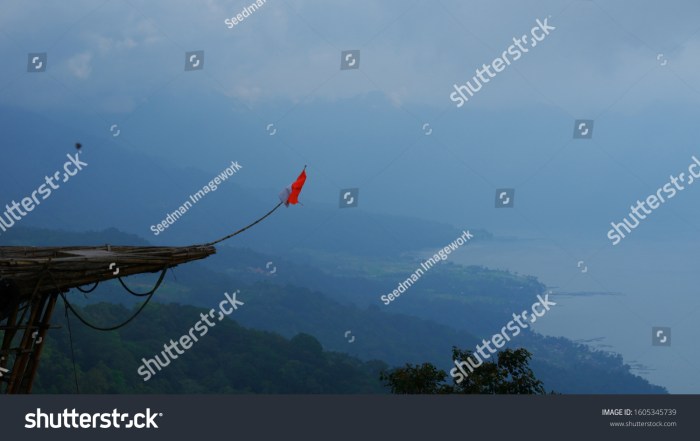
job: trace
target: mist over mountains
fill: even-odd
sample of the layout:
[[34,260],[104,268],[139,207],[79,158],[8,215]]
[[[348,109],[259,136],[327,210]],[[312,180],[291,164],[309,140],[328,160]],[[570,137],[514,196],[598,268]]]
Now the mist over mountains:
[[[18,199],[57,167],[76,142],[84,144],[82,155],[91,166],[26,221],[39,226],[49,210],[71,200],[72,209],[50,214],[52,224],[61,228],[107,228],[113,226],[144,234],[233,161],[238,161],[244,169],[155,241],[193,242],[206,219],[207,231],[218,235],[272,208],[278,192],[308,163],[308,178],[302,210],[287,210],[286,217],[333,231],[358,231],[357,223],[342,224],[355,210],[337,210],[340,188],[361,188],[359,211],[399,216],[405,221],[381,225],[380,231],[412,230],[414,238],[435,234],[443,241],[451,238],[439,234],[439,223],[460,228],[485,229],[504,236],[517,235],[567,241],[572,236],[585,237],[604,247],[611,222],[620,222],[631,205],[651,194],[673,174],[685,170],[694,153],[689,133],[676,129],[678,108],[659,118],[654,115],[622,117],[596,123],[596,133],[607,131],[604,140],[570,140],[570,120],[544,108],[539,110],[549,116],[531,119],[517,111],[450,114],[438,124],[433,123],[431,136],[423,135],[419,123],[376,93],[345,102],[313,102],[275,124],[276,135],[270,136],[258,114],[272,113],[273,109],[256,109],[256,116],[218,97],[191,96],[186,108],[180,98],[165,96],[147,104],[119,127],[120,135],[114,138],[101,118],[68,112],[48,118],[17,109],[2,107],[0,113],[7,126],[3,133],[8,150],[1,180],[19,193],[11,196]],[[657,211],[633,234],[641,240],[659,239],[672,230],[679,236],[695,230],[689,220],[697,216],[699,194],[691,188],[668,204],[672,208]],[[495,188],[515,187],[515,208],[509,212],[494,210]],[[406,225],[406,216],[434,222],[417,231]],[[269,230],[259,236],[278,243],[276,219],[271,219]],[[658,124],[651,130],[635,125],[636,118],[654,118]],[[673,124],[673,138],[659,136],[660,132],[670,133]],[[562,126],[553,132],[552,121]],[[328,215],[313,212],[323,207]]]

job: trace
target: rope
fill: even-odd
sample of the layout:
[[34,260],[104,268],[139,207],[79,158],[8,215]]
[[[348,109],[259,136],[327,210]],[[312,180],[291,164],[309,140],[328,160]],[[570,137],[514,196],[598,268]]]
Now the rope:
[[84,290],[80,287],[75,287],[81,292],[87,294],[92,292],[96,289],[99,284],[99,280],[97,283],[96,281],[92,288],[85,290]]
[[[156,287],[150,293],[146,300],[136,312],[136,313],[123,323],[115,326],[105,328],[94,325],[90,323],[81,316],[66,299],[65,293],[58,290],[63,300],[66,307],[85,325],[95,330],[102,331],[112,331],[117,330],[125,326],[135,319],[140,314],[150,301],[162,281],[163,276],[162,274]],[[55,288],[58,288],[55,279],[50,271],[46,270],[52,281]],[[164,275],[165,270],[163,272]]]
[[147,305],[153,296],[152,293],[147,299],[136,312],[135,314],[131,316],[128,320],[118,325],[110,327],[105,328],[94,325],[90,323],[80,315],[66,299],[65,294],[61,293],[61,297],[62,297],[68,309],[85,325],[95,330],[102,331],[112,331],[117,330],[125,326],[135,319],[143,310]]
[[73,343],[72,330],[70,325],[70,321],[68,313],[67,303],[64,296],[64,307],[66,320],[69,333],[70,346],[71,350],[72,362],[74,370],[74,378],[76,389],[76,393],[80,394],[77,374],[77,368],[75,360],[74,346]]
[[159,288],[163,281],[166,274],[168,268],[166,266],[162,271],[160,276],[153,289],[148,292],[144,293],[137,293],[128,288],[120,276],[117,278],[125,290],[126,290],[131,294],[138,297],[143,297],[151,295]]
[[269,216],[281,206],[284,202],[280,202],[270,211],[262,217],[249,225],[227,236],[217,240],[203,245],[204,246],[210,246],[215,245],[239,234],[257,224]]

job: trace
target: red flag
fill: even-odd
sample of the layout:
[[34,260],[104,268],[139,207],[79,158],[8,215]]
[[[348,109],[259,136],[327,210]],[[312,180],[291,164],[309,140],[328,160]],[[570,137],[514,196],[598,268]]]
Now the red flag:
[[306,180],[305,168],[301,173],[297,179],[291,186],[291,193],[289,197],[287,202],[293,204],[298,204],[298,197]]
[[305,165],[304,169],[294,183],[293,183],[282,191],[279,196],[281,201],[285,203],[286,207],[290,204],[295,204],[299,203],[298,197],[306,180]]

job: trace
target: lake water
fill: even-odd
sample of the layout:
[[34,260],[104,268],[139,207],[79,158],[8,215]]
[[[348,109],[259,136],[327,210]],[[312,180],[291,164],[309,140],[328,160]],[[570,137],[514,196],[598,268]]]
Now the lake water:
[[[606,243],[583,243],[574,240],[554,242],[534,239],[526,240],[473,242],[450,256],[452,262],[467,265],[473,264],[535,276],[556,294],[550,297],[558,304],[535,324],[536,331],[546,335],[559,336],[586,343],[594,348],[613,351],[622,355],[625,363],[633,367],[632,372],[668,389],[672,393],[700,393],[700,350],[698,346],[700,305],[700,298],[697,279],[699,260],[697,256],[698,242],[642,242],[629,237],[616,246]],[[652,327],[670,327],[670,346],[652,346]]]

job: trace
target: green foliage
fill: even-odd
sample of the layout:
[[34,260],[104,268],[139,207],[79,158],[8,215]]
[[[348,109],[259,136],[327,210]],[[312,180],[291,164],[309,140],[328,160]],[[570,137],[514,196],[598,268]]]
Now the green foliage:
[[[379,372],[387,366],[380,362],[365,363],[346,355],[324,351],[320,343],[312,335],[300,334],[289,340],[273,333],[243,328],[231,319],[218,322],[187,351],[146,382],[137,372],[144,358],[152,358],[163,351],[163,345],[184,335],[200,318],[202,310],[189,306],[152,304],[129,326],[113,332],[100,332],[87,328],[72,317],[71,323],[76,359],[78,382],[81,393],[325,393],[329,394],[380,393],[385,391],[377,379]],[[48,334],[33,393],[75,393],[74,373],[65,318],[60,307],[54,319],[61,328]],[[119,322],[134,312],[119,305],[98,304],[79,309],[80,313],[96,324],[105,325]]]
[[380,374],[380,378],[393,394],[428,394],[449,393],[453,390],[444,383],[447,375],[445,371],[438,369],[430,363],[424,363],[421,365],[415,365],[407,364],[402,368],[397,368],[391,371],[385,371]]
[[[529,364],[531,353],[523,348],[515,350],[508,348],[497,353],[496,362],[486,361],[472,372],[460,383],[455,383],[454,389],[456,393],[476,394],[544,394],[545,392],[542,381],[535,378],[534,372],[530,369]],[[464,351],[453,346],[452,356],[453,360],[462,361],[470,357],[475,360],[471,351]]]
[[[537,379],[528,365],[531,355],[526,349],[521,348],[516,350],[508,349],[498,352],[494,362],[485,362],[473,371],[460,384],[454,379],[452,385],[446,383],[447,373],[428,363],[417,365],[406,364],[404,368],[396,368],[390,371],[383,371],[380,375],[380,380],[395,394],[545,394],[543,383]],[[452,354],[454,360],[461,361],[472,356],[472,351],[463,351],[453,346]]]

